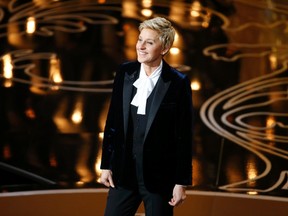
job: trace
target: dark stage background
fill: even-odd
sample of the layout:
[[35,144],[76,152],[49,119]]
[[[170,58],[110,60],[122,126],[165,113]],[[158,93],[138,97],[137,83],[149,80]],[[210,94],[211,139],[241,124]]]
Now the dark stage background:
[[53,0],[14,1],[0,0],[0,188],[1,192],[78,188],[102,188],[98,182],[100,173],[99,167],[104,124],[110,99],[112,82],[117,66],[123,62],[136,59],[135,46],[138,35],[138,26],[141,21],[156,16],[163,16],[172,21],[177,31],[177,35],[173,48],[165,58],[167,62],[190,77],[195,109],[195,123],[193,151],[193,184],[188,190],[217,191],[261,195],[287,197],[288,183],[288,136],[287,63],[288,43],[287,28],[288,2],[284,0],[245,0],[157,1]]

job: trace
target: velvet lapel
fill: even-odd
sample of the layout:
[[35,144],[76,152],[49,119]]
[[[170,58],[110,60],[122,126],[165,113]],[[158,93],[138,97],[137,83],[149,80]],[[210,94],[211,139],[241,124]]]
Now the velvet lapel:
[[148,118],[145,134],[144,139],[144,142],[149,131],[153,121],[155,117],[161,103],[166,93],[171,82],[171,81],[168,77],[170,70],[168,65],[164,60],[163,62],[163,66],[161,75],[155,88],[155,94],[152,100],[150,111]]
[[135,70],[131,73],[127,72],[125,73],[123,89],[123,111],[124,129],[124,133],[126,138],[128,127],[128,123],[130,111],[130,103],[132,99],[131,97],[132,97],[133,84],[136,80],[138,77],[137,75],[140,69],[140,67],[137,69],[133,69]]

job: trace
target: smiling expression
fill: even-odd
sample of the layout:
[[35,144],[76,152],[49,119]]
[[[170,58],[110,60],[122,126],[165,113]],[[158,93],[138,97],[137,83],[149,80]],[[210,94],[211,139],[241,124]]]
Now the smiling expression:
[[160,40],[159,39],[159,33],[156,31],[151,29],[145,28],[144,28],[140,33],[136,46],[137,55],[137,59],[140,63],[144,63],[147,66],[151,67],[155,67],[159,66],[162,59],[162,56],[166,53],[168,49],[164,49]]

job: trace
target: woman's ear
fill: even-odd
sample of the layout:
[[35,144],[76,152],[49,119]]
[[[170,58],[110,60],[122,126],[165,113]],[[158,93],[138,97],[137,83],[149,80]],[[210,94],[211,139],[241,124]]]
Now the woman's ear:
[[169,50],[169,48],[164,48],[161,53],[163,57],[165,55],[166,55]]

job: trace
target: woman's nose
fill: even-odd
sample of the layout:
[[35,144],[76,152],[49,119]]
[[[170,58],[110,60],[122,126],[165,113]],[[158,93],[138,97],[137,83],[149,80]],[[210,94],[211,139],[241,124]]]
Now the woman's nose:
[[144,42],[140,42],[139,45],[140,50],[141,49],[145,49],[146,47],[145,48],[145,43]]

